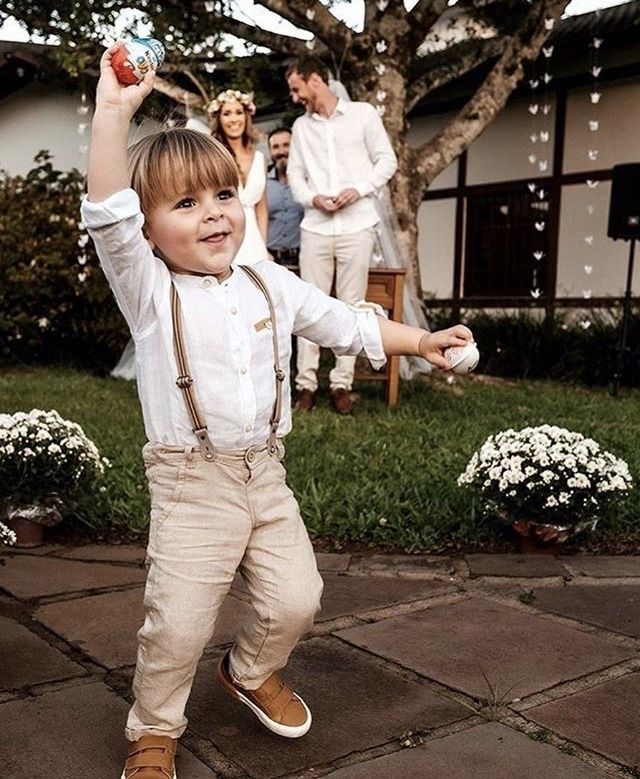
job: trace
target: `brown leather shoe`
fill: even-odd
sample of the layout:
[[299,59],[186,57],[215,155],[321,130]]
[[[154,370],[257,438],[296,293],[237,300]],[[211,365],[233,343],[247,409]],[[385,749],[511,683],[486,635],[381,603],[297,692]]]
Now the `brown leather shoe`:
[[347,415],[352,413],[354,408],[354,403],[351,397],[349,389],[339,388],[331,391],[330,397],[333,410],[340,414]]
[[176,779],[174,760],[177,747],[177,740],[169,737],[147,735],[130,744],[128,756],[125,762],[125,767],[121,779]]
[[295,410],[300,411],[312,411],[315,405],[316,399],[316,393],[307,389],[303,389],[299,391],[295,405]]
[[311,725],[312,719],[310,711],[302,699],[283,682],[277,673],[272,674],[257,690],[246,690],[234,682],[229,671],[229,654],[227,653],[218,663],[216,677],[227,693],[249,707],[263,725],[276,734],[290,738],[297,738],[306,734]]

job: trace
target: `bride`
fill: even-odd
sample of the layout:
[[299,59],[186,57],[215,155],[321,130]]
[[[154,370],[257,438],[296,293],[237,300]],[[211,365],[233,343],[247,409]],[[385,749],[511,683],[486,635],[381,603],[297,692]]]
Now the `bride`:
[[240,183],[238,194],[244,209],[246,218],[245,235],[235,260],[236,264],[250,265],[269,257],[266,245],[268,222],[268,215],[266,195],[266,167],[263,153],[253,147],[258,136],[253,127],[252,117],[255,112],[252,93],[244,93],[238,90],[229,89],[218,94],[217,98],[211,103],[208,110],[213,116],[213,136],[229,149],[235,160],[239,171]]

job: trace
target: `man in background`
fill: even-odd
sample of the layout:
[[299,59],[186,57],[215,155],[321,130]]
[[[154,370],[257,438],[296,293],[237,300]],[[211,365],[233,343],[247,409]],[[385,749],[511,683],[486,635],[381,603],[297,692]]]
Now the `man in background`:
[[[336,96],[329,87],[327,68],[315,57],[301,57],[287,69],[287,80],[292,101],[305,107],[307,113],[294,121],[287,173],[293,195],[304,207],[300,244],[300,276],[329,295],[335,279],[336,298],[354,305],[366,297],[370,261],[375,241],[375,225],[380,220],[370,195],[387,183],[397,168],[397,160],[380,117],[372,105],[364,102],[350,102]],[[296,409],[311,411],[315,405],[320,348],[300,337],[298,347],[296,386],[298,390]],[[351,394],[355,365],[355,357],[339,356],[329,377],[332,408],[339,414],[350,414],[354,408]]]
[[269,215],[267,245],[270,254],[277,263],[287,266],[298,265],[300,241],[300,225],[303,215],[303,208],[292,196],[287,177],[287,168],[291,139],[291,129],[284,127],[277,127],[268,134],[268,143],[272,166],[267,174],[267,203]]

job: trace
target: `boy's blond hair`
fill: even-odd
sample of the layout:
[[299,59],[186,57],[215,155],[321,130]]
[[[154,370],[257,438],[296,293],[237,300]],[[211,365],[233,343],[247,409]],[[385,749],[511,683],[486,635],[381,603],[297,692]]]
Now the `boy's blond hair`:
[[140,199],[142,213],[146,214],[160,202],[186,193],[212,188],[217,190],[227,187],[237,187],[239,182],[237,166],[232,156],[220,142],[200,132],[183,128],[171,128],[145,137],[128,149],[128,163],[131,187],[136,191]]

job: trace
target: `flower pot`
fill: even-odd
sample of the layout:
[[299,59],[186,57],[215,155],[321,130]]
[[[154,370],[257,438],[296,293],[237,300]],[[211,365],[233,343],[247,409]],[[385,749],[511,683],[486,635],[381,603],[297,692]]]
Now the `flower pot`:
[[13,546],[20,548],[33,548],[42,545],[44,536],[44,525],[19,516],[15,515],[5,521],[7,525],[16,534],[16,541]]
[[563,553],[563,546],[568,539],[588,528],[592,530],[596,528],[597,520],[593,520],[581,523],[574,526],[563,526],[537,522],[532,520],[517,520],[510,524],[518,536],[521,550],[524,554],[529,553],[559,555]]

